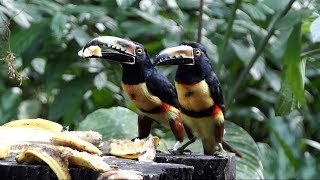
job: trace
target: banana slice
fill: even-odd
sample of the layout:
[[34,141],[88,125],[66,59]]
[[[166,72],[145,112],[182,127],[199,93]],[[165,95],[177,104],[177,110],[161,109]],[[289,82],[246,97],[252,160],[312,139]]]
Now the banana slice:
[[54,135],[53,136],[51,140],[54,145],[66,146],[80,151],[84,151],[88,152],[92,154],[96,154],[101,155],[102,153],[97,147],[90,143],[77,137],[72,136],[68,136],[67,134],[62,133],[58,133]]
[[67,180],[71,179],[68,168],[69,163],[68,162],[68,156],[69,152],[66,152],[62,153],[53,149],[49,147],[44,146],[40,148],[31,148],[26,150],[22,153],[16,156],[16,161],[19,163],[28,162],[28,163],[37,161],[38,162],[45,162],[55,173],[58,179],[62,179]]
[[78,55],[83,58],[92,56],[92,55],[100,57],[102,57],[101,48],[98,46],[91,46],[87,48],[83,51],[83,49],[78,52]]
[[9,144],[1,144],[0,147],[0,159],[2,159],[8,157],[10,155],[11,145]]
[[59,124],[52,121],[47,120],[38,118],[39,119],[29,119],[15,120],[2,125],[4,127],[24,128],[28,128],[39,129],[52,132],[55,133],[61,132],[63,128],[63,126]]

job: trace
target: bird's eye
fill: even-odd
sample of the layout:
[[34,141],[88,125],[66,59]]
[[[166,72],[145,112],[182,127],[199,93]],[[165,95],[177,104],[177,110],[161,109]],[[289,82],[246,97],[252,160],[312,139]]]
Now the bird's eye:
[[138,50],[137,48],[137,53],[138,55],[142,55],[143,51],[140,47]]
[[201,51],[200,50],[196,50],[195,54],[196,56],[200,56],[201,55]]

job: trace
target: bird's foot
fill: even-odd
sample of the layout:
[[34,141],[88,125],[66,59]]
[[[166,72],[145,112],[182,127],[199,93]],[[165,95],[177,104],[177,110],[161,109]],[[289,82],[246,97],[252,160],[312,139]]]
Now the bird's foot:
[[170,154],[177,155],[189,154],[190,155],[192,153],[191,150],[187,149],[182,149],[178,148],[177,150],[172,150],[174,149],[168,150]]
[[226,153],[228,152],[224,150],[221,143],[220,142],[217,148],[217,149],[216,153],[215,151],[213,155],[221,157],[226,157],[228,153]]

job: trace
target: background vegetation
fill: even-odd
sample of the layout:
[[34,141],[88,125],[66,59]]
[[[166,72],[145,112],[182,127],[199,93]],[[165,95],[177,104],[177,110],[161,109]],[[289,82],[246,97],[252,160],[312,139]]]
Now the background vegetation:
[[[165,47],[174,46],[185,40],[196,40],[199,11],[199,0],[82,0],[0,0],[0,59],[0,125],[13,119],[42,117],[58,122],[73,129],[96,129],[103,133],[105,138],[131,138],[135,136],[137,110],[124,94],[121,88],[121,69],[118,64],[99,60],[82,60],[76,54],[86,42],[95,36],[109,35],[127,38],[144,44],[151,57]],[[212,60],[212,64],[222,84],[227,108],[226,118],[229,122],[227,126],[226,140],[235,146],[245,154],[245,158],[237,161],[237,173],[239,179],[250,178],[290,178],[305,179],[320,178],[320,133],[319,129],[320,119],[320,44],[320,21],[319,16],[320,0],[204,0],[202,40]],[[156,125],[152,133],[162,137],[163,143],[162,148],[170,147],[172,136],[169,131]],[[172,81],[175,73],[175,67],[162,67],[158,69]],[[197,143],[190,148],[195,151],[202,151]]]

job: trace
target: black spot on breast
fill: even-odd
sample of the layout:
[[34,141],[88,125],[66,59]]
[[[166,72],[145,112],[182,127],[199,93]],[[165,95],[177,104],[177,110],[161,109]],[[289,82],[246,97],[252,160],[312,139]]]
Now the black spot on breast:
[[129,95],[132,100],[134,100],[136,98],[136,94],[134,93],[132,93]]
[[184,97],[189,97],[193,95],[195,93],[192,91],[186,91],[184,95],[186,96]]

